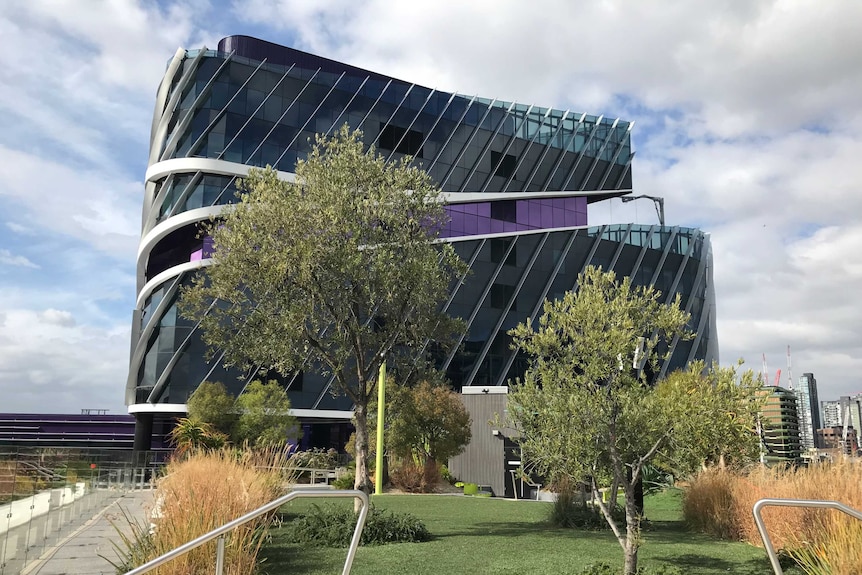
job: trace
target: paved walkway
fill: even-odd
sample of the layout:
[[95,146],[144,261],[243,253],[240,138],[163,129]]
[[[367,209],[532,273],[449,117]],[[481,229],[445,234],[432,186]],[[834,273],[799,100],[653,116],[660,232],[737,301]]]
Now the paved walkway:
[[120,535],[114,525],[118,526],[126,533],[131,532],[123,512],[130,518],[143,524],[153,504],[154,491],[137,491],[120,494],[107,502],[107,506],[59,540],[57,544],[50,548],[36,561],[30,564],[21,571],[22,575],[113,575],[116,571],[110,561],[117,562],[118,557],[114,544],[122,545]]

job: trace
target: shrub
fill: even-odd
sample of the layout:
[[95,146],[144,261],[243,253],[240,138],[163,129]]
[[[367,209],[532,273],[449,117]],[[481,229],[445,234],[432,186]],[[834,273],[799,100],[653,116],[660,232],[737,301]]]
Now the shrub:
[[[356,525],[357,516],[350,508],[328,504],[321,506],[314,504],[312,509],[286,525],[288,537],[297,543],[328,547],[345,547],[349,545]],[[361,539],[362,545],[380,545],[389,543],[412,542],[422,542],[430,539],[430,534],[422,521],[412,515],[380,512],[372,507],[369,512]]]
[[[757,468],[744,475],[717,470],[702,473],[693,480],[685,495],[683,509],[686,520],[695,527],[711,534],[732,539],[740,539],[756,545],[762,545],[760,535],[755,526],[751,510],[756,501],[764,497],[791,499],[835,500],[855,509],[862,509],[862,465],[841,462],[837,464],[818,464],[803,468]],[[770,507],[763,510],[763,518],[773,544],[778,548],[785,547],[789,556],[799,563],[808,574],[829,573],[833,575],[848,575],[858,573],[859,558],[862,554],[862,523],[836,511],[781,507]]]
[[[596,530],[609,529],[609,525],[600,508],[587,502],[581,494],[569,489],[565,489],[559,492],[549,511],[549,522],[556,527]],[[618,505],[611,511],[616,521],[625,521],[625,510]]]
[[332,482],[332,486],[336,489],[342,490],[346,490],[353,489],[355,481],[355,477],[349,473],[344,473],[336,477],[336,479]]
[[[154,527],[152,532],[131,526],[132,535],[118,550],[118,566],[138,566],[273,500],[283,493],[283,486],[292,480],[281,470],[286,467],[285,454],[276,450],[239,452],[223,448],[219,451],[192,451],[187,458],[174,460],[168,464],[165,476],[158,481],[158,496],[153,518]],[[225,572],[238,575],[255,573],[258,552],[271,517],[263,516],[236,529],[226,536]],[[216,542],[212,541],[177,558],[159,568],[160,575],[206,572],[212,568]]]
[[691,483],[684,493],[683,504],[683,516],[689,527],[695,530],[707,533],[718,538],[732,540],[739,540],[742,536],[738,515],[735,510],[736,503],[734,493],[737,477],[730,473],[722,470],[708,470],[698,475]]
[[409,458],[398,463],[394,468],[390,470],[390,481],[394,487],[406,492],[415,493],[427,493],[433,491],[434,487],[439,483],[440,477],[438,469],[435,465],[420,465]]
[[334,449],[313,448],[308,450],[296,452],[292,460],[293,465],[297,467],[320,469],[332,469],[338,466],[339,460],[338,452]]
[[451,485],[454,485],[456,482],[456,478],[454,477],[449,469],[447,465],[440,465],[440,475],[441,479],[447,482]]

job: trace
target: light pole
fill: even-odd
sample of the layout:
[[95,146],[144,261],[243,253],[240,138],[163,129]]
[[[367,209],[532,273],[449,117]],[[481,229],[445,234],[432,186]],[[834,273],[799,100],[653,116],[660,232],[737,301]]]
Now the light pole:
[[653,201],[658,215],[660,225],[665,226],[664,205],[664,198],[648,195],[637,195],[635,196],[623,196],[621,199],[624,204],[642,198],[648,199]]

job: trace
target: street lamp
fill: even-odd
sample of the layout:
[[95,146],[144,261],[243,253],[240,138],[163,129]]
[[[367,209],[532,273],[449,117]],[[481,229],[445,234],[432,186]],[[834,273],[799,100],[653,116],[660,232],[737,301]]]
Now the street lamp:
[[658,215],[660,225],[665,226],[664,207],[664,198],[648,195],[638,195],[636,196],[623,196],[621,199],[623,203],[634,201],[643,198],[648,199],[653,201]]

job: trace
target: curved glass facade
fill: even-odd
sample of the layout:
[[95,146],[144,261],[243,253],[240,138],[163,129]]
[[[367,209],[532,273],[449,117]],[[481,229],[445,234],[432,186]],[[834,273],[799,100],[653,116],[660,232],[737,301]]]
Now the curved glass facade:
[[[138,298],[133,323],[133,347],[125,401],[136,410],[182,405],[203,379],[223,381],[234,394],[240,392],[250,376],[222,368],[218,351],[208,356],[195,325],[176,314],[177,291],[200,266],[208,265],[211,243],[198,235],[198,224],[217,214],[220,206],[235,201],[236,181],[251,166],[272,165],[290,179],[297,160],[305,157],[316,133],[330,133],[344,123],[363,130],[364,139],[392,161],[408,154],[436,180],[447,196],[450,220],[441,233],[469,261],[472,274],[453,292],[447,311],[469,321],[460,351],[441,360],[454,385],[501,385],[524,370],[523,361],[509,350],[508,329],[541,310],[541,302],[573,288],[577,274],[588,264],[601,265],[642,284],[655,284],[669,298],[679,292],[691,316],[695,340],[676,343],[665,369],[681,366],[691,359],[717,359],[709,237],[695,229],[630,225],[588,227],[587,205],[631,192],[631,123],[582,113],[441,92],[253,38],[234,36],[223,39],[216,50],[179,51],[170,64],[157,96],[143,209],[141,247],[138,262]],[[350,403],[329,393],[329,383],[311,368],[282,380],[296,409],[347,410]]]

